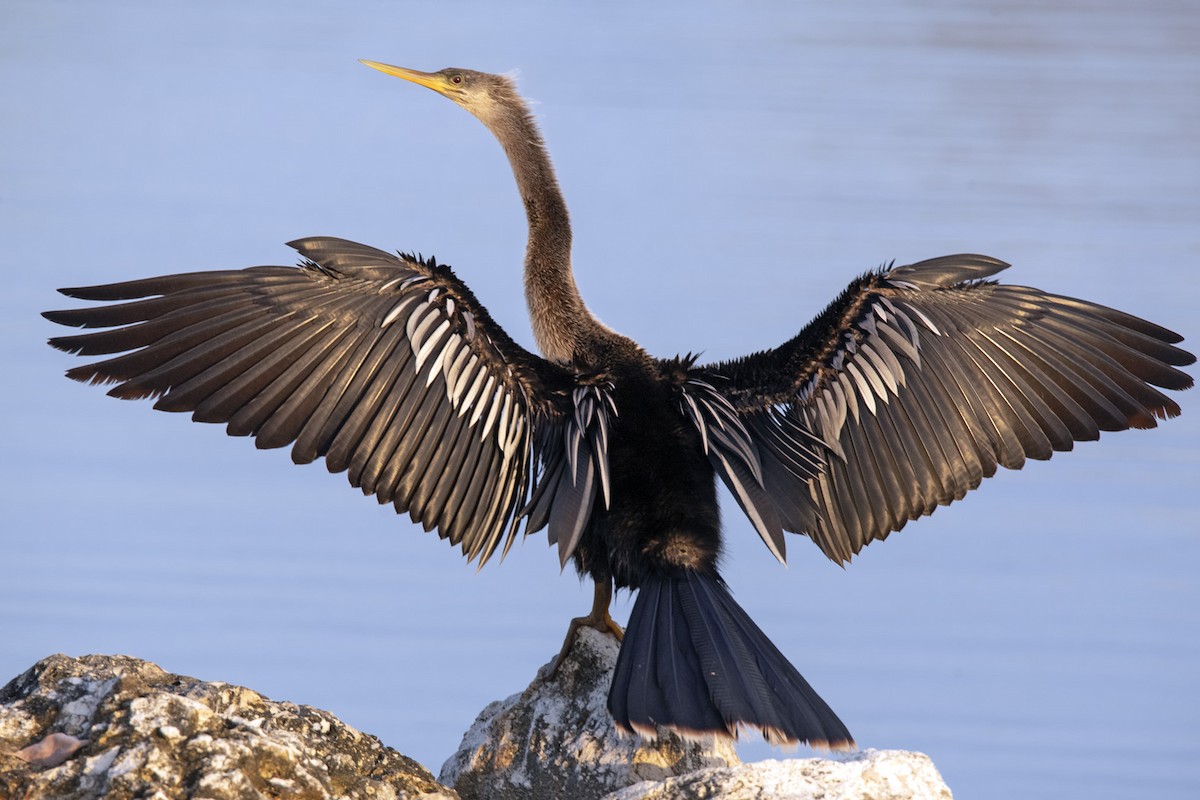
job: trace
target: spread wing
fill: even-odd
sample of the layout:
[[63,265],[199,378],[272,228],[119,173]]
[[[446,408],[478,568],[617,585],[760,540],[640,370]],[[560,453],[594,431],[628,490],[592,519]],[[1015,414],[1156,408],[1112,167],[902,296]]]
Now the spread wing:
[[299,267],[258,267],[242,270],[183,274],[62,291],[72,297],[116,304],[45,313],[46,318],[65,325],[109,330],[52,338],[53,347],[84,356],[121,354],[67,371],[71,379],[115,385],[108,394],[125,399],[156,397],[155,409],[191,412],[193,420],[226,424],[229,435],[253,436],[259,449],[292,445],[292,460],[304,464],[323,456],[330,472],[347,472],[350,483],[460,546],[467,557],[485,563],[503,538],[507,552],[527,502],[534,491],[554,516],[527,530],[549,524],[551,540],[577,541],[596,496],[555,472],[551,482],[537,477],[564,460],[568,444],[576,447],[569,463],[608,466],[601,440],[577,433],[575,376],[514,344],[448,267],[338,239],[314,238],[290,243],[307,260]]
[[985,281],[1008,265],[979,255],[960,255],[874,272],[859,279],[795,338],[775,349],[696,369],[696,379],[726,399],[746,430],[737,448],[723,447],[726,460],[752,446],[760,459],[761,483],[738,496],[768,545],[782,558],[782,529],[808,534],[832,560],[845,561],[869,543],[964,495],[1001,466],[1019,470],[1027,458],[1044,459],[1107,431],[1154,427],[1157,419],[1179,415],[1179,406],[1156,388],[1189,389],[1193,380],[1175,367],[1194,363],[1194,356],[1173,345],[1182,339],[1171,331],[1114,309],[1025,287]]

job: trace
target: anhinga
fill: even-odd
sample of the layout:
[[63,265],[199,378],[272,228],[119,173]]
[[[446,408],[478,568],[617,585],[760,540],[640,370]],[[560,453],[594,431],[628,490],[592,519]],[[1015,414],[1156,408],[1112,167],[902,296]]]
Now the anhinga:
[[773,349],[723,363],[697,365],[694,357],[660,359],[597,321],[582,301],[572,276],[569,216],[538,128],[509,78],[462,69],[426,73],[368,62],[368,66],[430,88],[471,112],[496,135],[509,158],[529,221],[524,288],[540,357],[514,344],[457,276],[438,263],[324,236],[292,242],[303,264],[176,275],[61,291],[83,300],[128,302],[45,314],[62,325],[111,330],[53,338],[53,347],[80,355],[123,354],[67,372],[75,380],[118,384],[108,393],[120,398],[157,397],[156,409],[191,412],[196,421],[226,423],[230,435],[254,436],[259,448],[292,447],[297,464],[324,457],[331,472],[347,471],[350,482],[485,562],[503,541],[506,552],[522,520],[527,534],[545,528],[561,559],[596,582],[593,614],[576,622],[621,634],[607,613],[612,587],[638,590],[609,694],[609,709],[619,727],[652,735],[658,725],[687,734],[737,734],[742,726],[757,728],[771,741],[850,747],[848,730],[731,597],[716,568],[722,542],[715,477],[725,482],[772,554],[784,560],[784,531],[806,534],[836,563],[974,488],[1000,465],[1013,469],[1109,431],[1149,427],[1180,412],[1177,404],[1153,387],[1186,390],[1193,381],[1177,368],[1194,362],[1170,330],[1104,306],[987,280],[1008,265],[989,256],[957,255],[870,272],[857,279],[796,337]]

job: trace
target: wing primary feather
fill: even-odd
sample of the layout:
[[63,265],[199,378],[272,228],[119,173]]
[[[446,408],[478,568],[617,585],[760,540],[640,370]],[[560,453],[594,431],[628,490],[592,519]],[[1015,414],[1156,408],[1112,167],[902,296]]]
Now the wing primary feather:
[[[375,331],[367,331],[353,340],[353,348],[344,358],[328,386],[320,402],[309,417],[304,420],[292,451],[292,459],[297,464],[310,463],[326,452],[330,440],[337,429],[337,423],[330,421],[336,408],[346,403],[343,398],[364,372],[362,367],[374,349],[378,336]],[[395,328],[388,328],[384,335],[391,335]]]
[[299,327],[264,354],[248,369],[198,406],[197,411],[228,421],[232,416],[282,385],[291,385],[293,389],[344,335],[337,327],[322,321],[315,321],[310,325]]
[[[321,439],[324,444],[320,453],[326,457],[326,467],[331,472],[341,472],[346,468],[351,451],[357,446],[379,404],[386,395],[400,370],[396,362],[388,358],[404,334],[397,326],[380,331],[374,338],[374,345],[351,381],[347,390],[333,409],[322,431]],[[411,371],[406,379],[411,381]]]
[[[357,343],[350,329],[344,328],[332,335],[326,349],[316,356],[310,370],[301,362],[296,363],[299,369],[289,376],[289,381],[279,381],[231,419],[229,424],[231,429],[257,430],[255,442],[258,448],[281,447],[297,441],[303,427],[312,417],[354,350]],[[292,459],[297,460],[297,452],[293,449]],[[293,385],[292,380],[299,380],[299,385]]]
[[327,337],[332,326],[327,322],[314,321],[306,325],[298,325],[294,328],[275,332],[273,336],[260,340],[263,345],[255,351],[249,364],[236,375],[225,375],[219,387],[207,397],[195,404],[193,419],[197,421],[226,422],[232,415],[282,376],[292,364],[302,359],[312,350],[317,349],[315,343]]

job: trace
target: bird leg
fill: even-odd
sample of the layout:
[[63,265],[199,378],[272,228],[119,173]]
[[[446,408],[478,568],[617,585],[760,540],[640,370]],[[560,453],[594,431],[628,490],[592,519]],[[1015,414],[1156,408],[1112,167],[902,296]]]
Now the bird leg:
[[580,627],[586,626],[591,627],[603,633],[610,633],[619,641],[623,640],[624,631],[613,619],[609,613],[609,608],[613,593],[611,580],[594,581],[594,598],[592,608],[588,616],[572,618],[562,647],[547,677],[553,678],[572,647]]

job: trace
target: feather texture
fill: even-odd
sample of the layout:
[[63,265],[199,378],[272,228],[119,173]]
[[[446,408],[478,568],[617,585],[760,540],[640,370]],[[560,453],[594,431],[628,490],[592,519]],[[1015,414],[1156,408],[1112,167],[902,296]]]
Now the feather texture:
[[686,736],[701,736],[718,730],[736,739],[742,728],[755,728],[771,743],[804,742],[819,747],[850,747],[853,743],[845,726],[742,609],[715,575],[688,571],[679,576],[658,578],[645,584],[638,595],[614,673],[609,708],[618,727],[653,737],[657,726],[667,724]]
[[[108,393],[121,398],[155,397],[160,410],[191,412],[194,420],[227,424],[230,435],[254,436],[260,448],[292,446],[293,461],[303,464],[324,457],[331,472],[346,472],[350,483],[462,547],[464,554],[484,564],[503,540],[510,547],[522,509],[537,495],[553,508],[565,563],[589,518],[597,487],[608,502],[607,428],[612,402],[591,385],[576,388],[573,374],[524,351],[504,334],[466,287],[447,268],[409,256],[398,256],[341,239],[313,238],[291,243],[307,259],[300,268],[278,267],[178,275],[63,291],[73,297],[117,304],[47,313],[49,320],[80,327],[110,329],[53,338],[51,345],[79,355],[119,355],[69,370],[74,380],[116,384]],[[569,447],[572,470],[543,472],[551,485],[537,486],[538,464],[558,465]]]
[[[1174,345],[1181,337],[1164,328],[1109,308],[1028,288],[985,281],[1008,265],[981,255],[944,257],[869,274],[860,279],[796,337],[780,347],[745,358],[698,368],[744,420],[763,466],[765,496],[774,503],[782,528],[810,536],[832,560],[845,561],[869,543],[963,496],[1002,466],[1017,470],[1029,459],[1045,459],[1103,431],[1155,427],[1158,419],[1176,416],[1180,407],[1156,388],[1187,389],[1193,381],[1179,369],[1195,359]],[[760,497],[747,512],[759,533],[765,503]],[[777,556],[782,550],[764,537]]]

